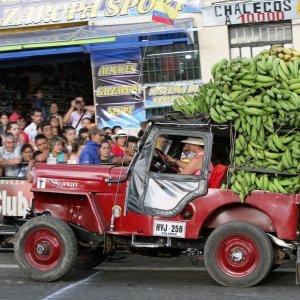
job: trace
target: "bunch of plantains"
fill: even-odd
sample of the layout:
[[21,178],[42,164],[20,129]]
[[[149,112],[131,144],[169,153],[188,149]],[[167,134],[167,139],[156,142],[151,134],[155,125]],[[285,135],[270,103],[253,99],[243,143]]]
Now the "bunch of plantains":
[[213,80],[202,87],[196,96],[186,96],[183,100],[179,100],[174,103],[173,110],[182,112],[188,117],[192,117],[201,113],[209,113],[212,120],[220,124],[231,122],[234,126],[236,134],[235,146],[233,150],[233,166],[267,170],[263,173],[253,172],[235,169],[230,181],[231,189],[240,196],[241,202],[252,190],[259,189],[264,191],[277,192],[285,194],[292,193],[300,193],[300,177],[296,174],[300,172],[300,59],[299,54],[296,50],[279,47],[272,47],[269,51],[264,51],[253,58],[236,58],[230,61],[224,59],[213,65],[211,72]]

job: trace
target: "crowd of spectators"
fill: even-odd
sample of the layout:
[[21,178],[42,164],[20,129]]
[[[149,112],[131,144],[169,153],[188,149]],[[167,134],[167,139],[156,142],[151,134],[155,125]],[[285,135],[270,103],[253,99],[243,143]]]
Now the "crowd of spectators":
[[34,89],[34,98],[32,102],[32,110],[30,114],[30,120],[20,114],[12,113],[2,112],[0,116],[0,176],[11,177],[26,177],[31,183],[33,174],[32,170],[36,162],[79,164],[99,164],[108,163],[119,164],[130,163],[135,153],[139,138],[135,136],[128,136],[124,130],[119,126],[99,128],[94,119],[94,106],[87,105],[82,97],[76,97],[71,103],[70,107],[67,112],[61,114],[58,103],[53,101],[47,111],[43,101],[43,92],[41,88]]

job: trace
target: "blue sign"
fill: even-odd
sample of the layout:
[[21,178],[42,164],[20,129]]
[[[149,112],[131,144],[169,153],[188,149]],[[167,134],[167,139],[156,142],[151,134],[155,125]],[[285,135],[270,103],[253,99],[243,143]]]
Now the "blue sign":
[[[152,15],[156,0],[121,0],[119,1],[111,0],[29,0],[0,0],[0,29],[33,26],[76,22],[91,21],[112,18],[125,18],[135,16],[143,16]],[[173,6],[180,12],[201,12],[201,1],[197,0],[182,0],[180,1],[166,1],[167,4]]]

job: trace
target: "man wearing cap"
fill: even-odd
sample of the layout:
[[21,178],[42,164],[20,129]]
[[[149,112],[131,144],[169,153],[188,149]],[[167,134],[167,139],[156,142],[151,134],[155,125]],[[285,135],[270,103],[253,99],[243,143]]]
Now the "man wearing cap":
[[105,132],[101,130],[96,126],[89,128],[89,134],[90,140],[88,140],[86,145],[82,151],[79,157],[79,164],[100,164],[99,149],[102,142],[105,138]]
[[[178,166],[180,170],[180,174],[193,175],[200,175],[203,163],[204,149],[204,140],[200,138],[190,137],[188,137],[188,138],[181,141],[183,143],[188,144],[189,148],[196,155],[188,162],[184,162],[180,160],[175,159],[172,157],[168,155],[167,156],[170,161]],[[210,164],[210,170],[212,173],[213,167],[212,163],[210,163]]]
[[16,121],[18,124],[20,129],[20,133],[19,134],[23,136],[24,140],[24,144],[25,144],[29,143],[29,139],[28,134],[24,131],[26,123],[24,117],[21,116],[21,115],[14,113],[10,116],[9,121],[10,123]]

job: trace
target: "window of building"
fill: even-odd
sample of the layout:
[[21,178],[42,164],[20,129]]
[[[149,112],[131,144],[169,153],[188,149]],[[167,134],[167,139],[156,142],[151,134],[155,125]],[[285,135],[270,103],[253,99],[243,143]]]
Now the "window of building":
[[[169,45],[165,45],[146,47],[142,50],[143,56],[143,83],[149,83],[170,82],[188,80],[199,80],[201,76],[199,58],[199,52],[197,34],[194,33],[194,44],[188,44],[185,42],[179,42]],[[161,38],[167,38],[162,36]]]
[[147,108],[146,109],[146,119],[150,119],[152,117],[156,116],[165,115],[173,111],[171,106],[166,106],[164,107]]
[[265,49],[269,49],[273,45],[277,45],[279,44],[285,47],[292,47],[292,26],[291,21],[286,21],[282,22],[276,22],[264,23],[241,25],[235,25],[229,26],[229,36],[230,44],[231,58],[238,57],[253,57]]

